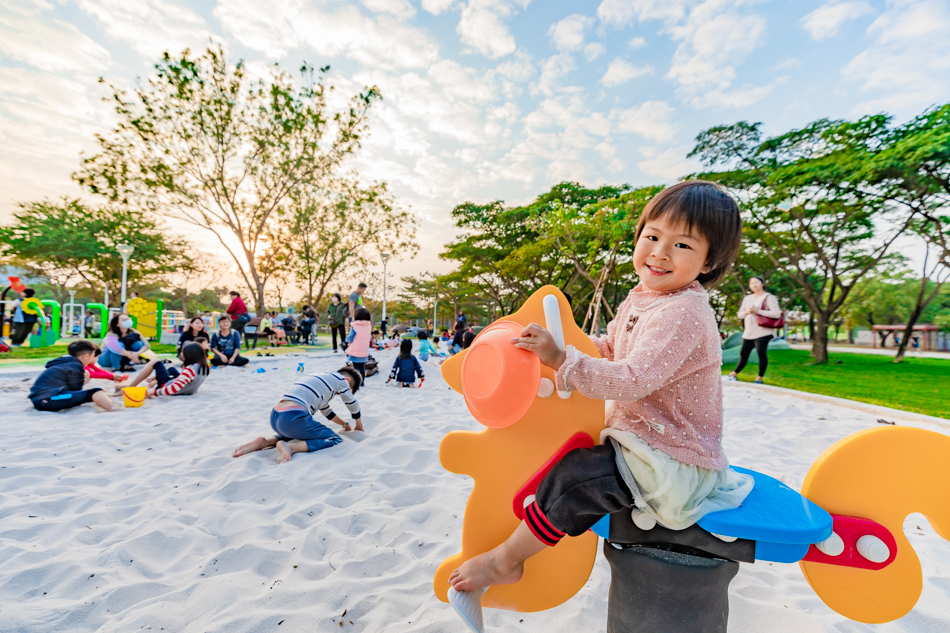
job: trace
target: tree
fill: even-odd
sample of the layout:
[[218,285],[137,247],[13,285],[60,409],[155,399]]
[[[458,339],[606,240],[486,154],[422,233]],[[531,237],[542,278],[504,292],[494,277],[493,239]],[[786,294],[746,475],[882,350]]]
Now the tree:
[[301,189],[289,195],[289,204],[281,213],[282,235],[286,236],[286,245],[294,263],[293,268],[296,277],[304,286],[309,303],[321,300],[331,283],[342,278],[352,271],[364,269],[377,260],[380,253],[391,253],[396,259],[411,258],[419,251],[416,236],[417,221],[411,213],[397,208],[384,182],[362,187],[354,178],[336,179],[325,186]]
[[276,212],[294,191],[324,182],[338,170],[343,160],[356,151],[366,130],[368,111],[380,95],[374,86],[351,98],[343,111],[331,112],[327,101],[334,88],[326,83],[327,66],[316,73],[309,65],[303,65],[298,86],[275,65],[269,81],[250,81],[241,62],[230,66],[220,45],[195,58],[186,50],[176,59],[165,53],[153,76],[130,95],[110,85],[117,121],[115,129],[97,136],[98,153],[85,159],[74,178],[92,192],[139,209],[165,213],[212,232],[237,265],[239,274],[252,291],[259,311],[263,310],[266,281],[255,260]]
[[[579,210],[602,201],[616,198],[632,190],[626,185],[588,189],[577,183],[565,182],[557,185],[528,205],[507,208],[501,200],[481,205],[469,202],[456,206],[452,213],[454,224],[464,232],[459,239],[447,245],[440,257],[457,263],[458,267],[445,281],[469,283],[491,301],[495,310],[502,313],[511,312],[538,288],[547,284],[554,285],[574,297],[575,318],[592,299],[595,287],[581,276],[570,257],[562,252],[545,231],[545,216],[556,211]],[[614,273],[602,291],[609,303],[616,304],[618,295],[630,281],[630,277]]]
[[813,319],[812,355],[817,363],[828,362],[827,333],[858,281],[889,257],[894,241],[907,230],[917,212],[874,185],[865,168],[880,151],[890,133],[888,117],[874,115],[855,122],[818,120],[805,128],[762,141],[758,124],[741,123],[713,128],[699,134],[690,156],[697,156],[708,166],[729,167],[724,171],[707,173],[700,176],[723,184],[737,191],[744,214],[748,237],[760,246],[774,266],[795,284]]
[[67,283],[82,282],[95,292],[105,286],[114,298],[121,293],[122,261],[116,249],[117,244],[128,244],[135,247],[128,264],[128,283],[130,287],[158,280],[171,273],[189,271],[194,264],[187,254],[190,247],[185,240],[167,236],[158,224],[141,213],[86,205],[78,199],[64,199],[61,204],[50,201],[21,203],[11,225],[0,227],[0,248],[7,257],[37,273],[46,276],[65,292]]
[[[193,267],[180,270],[169,276],[168,290],[180,304],[181,311],[187,315],[189,311],[189,303],[194,299],[200,300],[201,293],[217,285],[228,271],[225,263],[208,258],[202,258],[195,261]],[[207,309],[208,301],[213,298],[207,295],[201,306],[200,310]],[[224,305],[219,308],[215,305],[214,309],[223,309]]]
[[632,262],[636,227],[642,212],[648,203],[663,187],[643,187],[614,198],[610,198],[580,207],[566,206],[559,200],[552,202],[552,211],[545,216],[543,224],[544,235],[554,243],[560,252],[572,262],[577,273],[592,286],[592,294],[581,328],[585,329],[591,322],[591,332],[599,332],[601,305],[605,309],[610,318],[614,318],[614,311],[604,296],[604,292],[620,261]]

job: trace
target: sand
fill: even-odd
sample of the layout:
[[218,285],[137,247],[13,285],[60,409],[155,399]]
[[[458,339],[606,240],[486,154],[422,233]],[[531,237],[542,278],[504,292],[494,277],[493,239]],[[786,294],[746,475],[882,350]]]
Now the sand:
[[[234,459],[229,454],[239,444],[269,432],[268,413],[302,360],[309,372],[339,368],[341,355],[257,359],[246,369],[215,369],[196,396],[149,401],[144,407],[106,414],[88,405],[58,415],[34,411],[25,397],[32,378],[10,374],[0,377],[0,631],[179,631],[212,632],[288,631],[465,632],[453,610],[435,599],[430,582],[437,564],[459,550],[461,519],[471,480],[443,471],[438,460],[438,442],[448,430],[478,428],[460,397],[448,388],[435,368],[424,364],[428,377],[422,390],[383,387],[384,375],[371,378],[358,396],[369,433],[362,442],[349,440],[316,454],[297,454],[289,464],[278,466],[273,449]],[[902,631],[922,633],[950,630],[950,544],[938,537],[922,517],[912,514],[904,526],[923,563],[924,591],[915,611],[898,621],[876,627],[850,622],[827,608],[808,587],[797,565],[760,563],[744,565],[731,587],[731,629],[735,632]],[[727,383],[725,448],[733,463],[766,472],[799,489],[811,462],[835,441],[855,431],[877,425],[875,414]],[[600,555],[589,582],[574,598],[554,610],[532,614],[488,610],[486,620],[489,631],[604,631],[609,569]],[[899,421],[948,434],[950,425]],[[380,353],[383,375],[396,352]]]

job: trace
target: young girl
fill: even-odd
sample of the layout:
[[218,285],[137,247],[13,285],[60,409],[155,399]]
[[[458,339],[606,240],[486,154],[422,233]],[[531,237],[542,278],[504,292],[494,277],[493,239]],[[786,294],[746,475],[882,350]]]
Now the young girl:
[[266,334],[268,339],[268,345],[273,347],[274,341],[274,336],[275,334],[272,328],[272,318],[270,312],[265,312],[264,316],[261,320],[258,331],[259,334]]
[[351,428],[334,412],[329,403],[337,394],[349,410],[357,431],[363,431],[360,409],[354,395],[359,389],[362,382],[361,376],[353,368],[345,367],[335,372],[308,375],[301,378],[286,392],[271,412],[270,423],[276,435],[270,438],[260,437],[235,449],[232,456],[236,458],[265,448],[276,447],[279,454],[279,463],[286,463],[296,452],[313,452],[336,445],[342,441],[341,437],[313,418],[318,410],[329,421],[343,426],[346,432]]
[[395,360],[390,376],[386,379],[386,384],[395,379],[399,387],[414,387],[414,381],[417,374],[420,379],[420,388],[424,380],[424,374],[418,359],[412,353],[412,343],[411,339],[404,339],[400,345],[400,353]]
[[106,368],[116,368],[120,370],[125,370],[133,363],[139,362],[141,355],[149,350],[149,345],[133,327],[133,320],[127,314],[121,313],[116,315],[110,320],[108,333],[103,341],[103,350],[97,364]]
[[547,330],[532,323],[512,343],[537,355],[543,364],[556,370],[557,390],[577,390],[587,397],[609,400],[602,446],[572,451],[549,472],[538,488],[535,501],[525,508],[525,520],[503,544],[464,563],[450,576],[450,601],[460,613],[479,613],[482,589],[494,584],[516,583],[522,576],[524,561],[567,535],[579,536],[604,515],[635,506],[669,529],[685,529],[710,512],[738,507],[752,488],[752,479],[728,469],[728,461],[721,448],[722,424],[721,353],[717,328],[705,288],[720,282],[736,256],[741,241],[741,220],[736,203],[716,185],[705,181],[686,181],[668,188],[654,197],[643,211],[635,233],[634,266],[641,282],[619,307],[603,338],[592,338],[603,358],[590,358],[571,346],[562,351]]
[[148,395],[155,397],[161,396],[190,395],[195,393],[208,375],[209,369],[206,350],[198,342],[187,342],[182,347],[181,355],[183,363],[181,372],[172,367],[166,368],[163,362],[158,359],[150,360],[128,387],[136,386],[150,377],[154,369],[155,377],[149,380],[149,384],[155,387]]
[[192,318],[189,323],[183,331],[178,340],[176,352],[180,360],[181,358],[181,350],[184,344],[188,342],[194,341],[199,337],[207,337],[208,333],[205,319],[200,315]]
[[436,357],[438,356],[438,351],[428,339],[428,334],[425,330],[418,333],[418,339],[420,340],[419,349],[419,359],[424,362],[428,361],[429,355]]
[[346,346],[347,359],[360,374],[361,378],[365,381],[365,366],[369,353],[369,347],[372,326],[370,312],[365,308],[360,307],[355,311],[354,320],[351,324],[351,329],[345,340]]

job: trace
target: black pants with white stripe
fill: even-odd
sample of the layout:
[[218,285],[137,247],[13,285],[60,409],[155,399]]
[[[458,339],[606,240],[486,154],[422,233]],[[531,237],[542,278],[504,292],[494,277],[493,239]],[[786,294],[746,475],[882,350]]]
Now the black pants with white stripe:
[[555,545],[564,535],[577,536],[585,532],[604,516],[634,506],[634,500],[616,465],[616,453],[611,443],[587,449],[576,449],[567,454],[544,478],[538,488],[535,501],[525,509],[525,521],[536,537],[547,545]]

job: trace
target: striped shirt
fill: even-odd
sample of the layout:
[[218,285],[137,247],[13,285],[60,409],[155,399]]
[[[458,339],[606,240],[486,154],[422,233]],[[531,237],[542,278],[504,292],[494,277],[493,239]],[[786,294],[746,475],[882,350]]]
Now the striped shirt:
[[358,403],[355,398],[345,377],[337,372],[306,375],[298,380],[281,398],[297,402],[309,410],[310,414],[314,415],[318,410],[328,419],[332,419],[335,415],[329,404],[334,395],[339,395],[354,420],[359,419],[361,415]]
[[156,396],[192,395],[203,382],[207,374],[201,373],[201,365],[194,364],[184,368],[179,376],[170,381],[155,391]]

